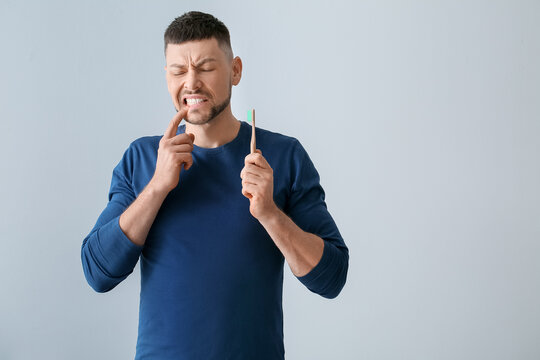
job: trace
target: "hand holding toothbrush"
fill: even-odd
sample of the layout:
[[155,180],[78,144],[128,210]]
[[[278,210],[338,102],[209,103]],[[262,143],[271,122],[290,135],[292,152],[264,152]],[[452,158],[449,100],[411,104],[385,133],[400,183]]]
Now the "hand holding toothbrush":
[[269,217],[279,210],[276,205],[273,199],[273,170],[264,157],[261,150],[256,149],[255,130],[255,115],[253,109],[248,114],[248,119],[251,123],[252,127],[251,152],[245,158],[245,165],[240,174],[242,181],[242,194],[250,200],[250,213],[259,220]]

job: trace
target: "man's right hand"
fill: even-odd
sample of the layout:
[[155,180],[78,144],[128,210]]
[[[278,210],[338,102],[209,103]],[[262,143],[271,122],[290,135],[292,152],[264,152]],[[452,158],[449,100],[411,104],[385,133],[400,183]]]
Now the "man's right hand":
[[174,116],[159,143],[159,146],[155,172],[150,182],[159,190],[169,192],[178,185],[180,172],[183,164],[186,171],[193,165],[192,152],[193,148],[194,134],[188,134],[184,133],[176,135],[179,123],[187,114],[187,108],[185,108]]

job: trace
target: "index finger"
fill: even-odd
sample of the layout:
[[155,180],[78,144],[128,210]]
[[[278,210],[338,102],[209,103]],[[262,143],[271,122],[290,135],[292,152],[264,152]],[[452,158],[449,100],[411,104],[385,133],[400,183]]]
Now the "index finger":
[[262,152],[258,149],[256,149],[256,152],[248,154],[245,158],[245,164],[253,164],[259,167],[264,169],[267,168],[272,168],[262,154]]
[[177,112],[170,122],[168,127],[165,132],[163,138],[168,139],[169,139],[175,136],[178,129],[178,126],[182,119],[186,116],[188,109],[187,107],[181,110],[182,111]]

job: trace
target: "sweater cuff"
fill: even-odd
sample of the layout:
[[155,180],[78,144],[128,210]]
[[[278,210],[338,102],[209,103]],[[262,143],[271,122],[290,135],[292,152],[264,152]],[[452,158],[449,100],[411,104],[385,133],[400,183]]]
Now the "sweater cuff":
[[300,277],[296,276],[298,280],[304,284],[309,290],[316,289],[322,285],[318,283],[325,280],[325,274],[327,270],[332,268],[335,261],[338,255],[337,253],[339,250],[334,246],[327,241],[323,239],[324,244],[323,253],[321,258],[318,263],[310,272],[305,275]]
[[133,267],[132,262],[137,262],[144,246],[137,245],[130,240],[122,230],[119,224],[120,214],[101,227],[98,231],[98,244],[100,257],[104,260],[102,263],[111,276],[121,276],[131,271]]

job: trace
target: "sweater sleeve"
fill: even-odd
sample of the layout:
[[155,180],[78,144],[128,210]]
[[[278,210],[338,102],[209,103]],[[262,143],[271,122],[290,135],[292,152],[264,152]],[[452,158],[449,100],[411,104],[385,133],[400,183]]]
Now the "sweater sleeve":
[[346,281],[349,259],[349,251],[332,217],[328,211],[325,201],[325,193],[320,183],[320,177],[309,156],[301,144],[297,141],[293,159],[292,178],[293,182],[286,212],[298,227],[305,231],[323,238],[324,246],[322,257],[316,266],[308,274],[296,278],[311,291],[329,299],[334,298],[340,293]]
[[84,274],[89,285],[97,292],[106,292],[112,289],[132,273],[142,251],[143,247],[135,244],[127,237],[120,227],[119,222],[120,216],[124,211],[136,198],[130,182],[132,165],[132,151],[130,145],[118,165],[114,168],[108,197],[108,203],[100,215],[95,225],[88,235],[83,240],[81,251],[81,257]]

